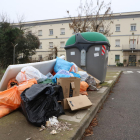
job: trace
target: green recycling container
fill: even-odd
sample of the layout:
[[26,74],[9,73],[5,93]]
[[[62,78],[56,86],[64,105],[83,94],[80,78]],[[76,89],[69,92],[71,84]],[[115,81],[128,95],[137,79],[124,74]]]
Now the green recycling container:
[[110,45],[108,40],[103,34],[96,32],[85,32],[83,33],[78,33],[70,37],[67,41],[65,47],[67,59],[67,61],[72,62],[73,62],[79,67],[86,71],[90,74],[96,78],[101,81],[101,83],[105,81],[106,73],[107,69],[108,57],[108,52],[110,49]]

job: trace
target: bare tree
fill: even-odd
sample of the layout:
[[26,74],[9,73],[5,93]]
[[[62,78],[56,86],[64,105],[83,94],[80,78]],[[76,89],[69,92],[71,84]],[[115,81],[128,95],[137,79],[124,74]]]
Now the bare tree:
[[25,16],[24,15],[20,16],[17,14],[17,16],[18,26],[20,30],[27,30],[22,28],[24,28],[24,24],[23,23],[25,20]]
[[53,59],[57,57],[58,53],[58,51],[57,46],[55,46],[51,49],[51,53],[48,55],[51,55],[52,57],[49,56],[48,59],[51,60],[53,56],[53,58]]
[[80,1],[80,5],[77,10],[78,11],[78,15],[77,17],[73,17],[71,16],[69,11],[67,11],[69,17],[72,23],[69,23],[70,30],[71,28],[75,33],[80,32],[86,32],[90,30],[91,31],[98,32],[102,32],[103,34],[108,36],[112,34],[111,32],[110,34],[110,26],[113,22],[112,17],[111,7],[111,3],[105,4],[103,0],[100,4],[99,0],[95,1],[97,2],[95,6],[93,3],[93,0],[92,0],[89,2],[86,0],[85,4],[83,5],[82,1]]
[[2,23],[9,22],[10,24],[10,19],[8,15],[5,13],[0,13],[0,22]]

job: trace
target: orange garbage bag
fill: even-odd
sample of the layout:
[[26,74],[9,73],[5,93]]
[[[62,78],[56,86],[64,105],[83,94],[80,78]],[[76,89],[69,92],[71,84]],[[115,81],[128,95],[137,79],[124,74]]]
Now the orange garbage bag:
[[2,92],[0,92],[0,118],[1,118],[6,115],[13,111],[19,107],[21,103],[21,99],[18,93],[18,89],[17,86],[15,86],[11,88]]
[[30,87],[34,84],[37,84],[37,80],[34,78],[25,82],[20,83],[18,87],[18,93],[19,95],[26,89]]
[[[7,88],[10,88],[2,92],[0,92],[0,118],[1,118],[6,115],[10,113],[20,107],[21,101],[21,99],[20,94],[26,89],[30,87],[34,84],[38,84],[37,83],[36,79],[32,79],[25,82],[21,82],[23,83],[19,84],[19,86],[15,86],[11,87],[10,82],[9,80],[9,84]],[[12,82],[12,79],[11,80]]]
[[89,86],[85,81],[81,81],[80,84],[80,94],[84,95],[88,95],[87,90],[87,89]]
[[19,85],[17,80],[14,78],[13,78],[8,82],[7,89],[8,89],[16,85],[17,87]]

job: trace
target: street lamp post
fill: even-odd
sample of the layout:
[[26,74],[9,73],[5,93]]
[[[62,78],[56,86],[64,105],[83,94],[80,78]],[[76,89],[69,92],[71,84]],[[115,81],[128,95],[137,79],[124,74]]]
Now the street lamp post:
[[19,44],[15,44],[17,45],[14,45],[13,56],[13,64],[15,64],[15,47]]

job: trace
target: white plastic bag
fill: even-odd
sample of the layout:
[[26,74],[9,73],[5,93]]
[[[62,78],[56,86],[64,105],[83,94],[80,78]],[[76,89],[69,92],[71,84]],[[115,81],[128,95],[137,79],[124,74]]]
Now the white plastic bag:
[[37,80],[41,78],[47,79],[47,76],[46,76],[41,73],[40,72],[40,71],[35,68],[31,66],[28,66],[23,68],[22,67],[21,72],[20,71],[16,77],[16,80],[20,83],[26,81],[27,81],[34,78]]
[[53,76],[50,72],[46,75],[48,79],[53,79]]
[[88,76],[87,72],[83,71],[78,71],[77,73],[80,75],[81,79],[81,81],[85,81]]
[[55,125],[57,125],[59,123],[57,119],[58,118],[54,116],[50,118],[49,117],[49,121],[52,126]]
[[74,73],[78,72],[78,67],[74,62],[70,62],[73,64],[71,68],[70,67],[70,72],[76,72]]

